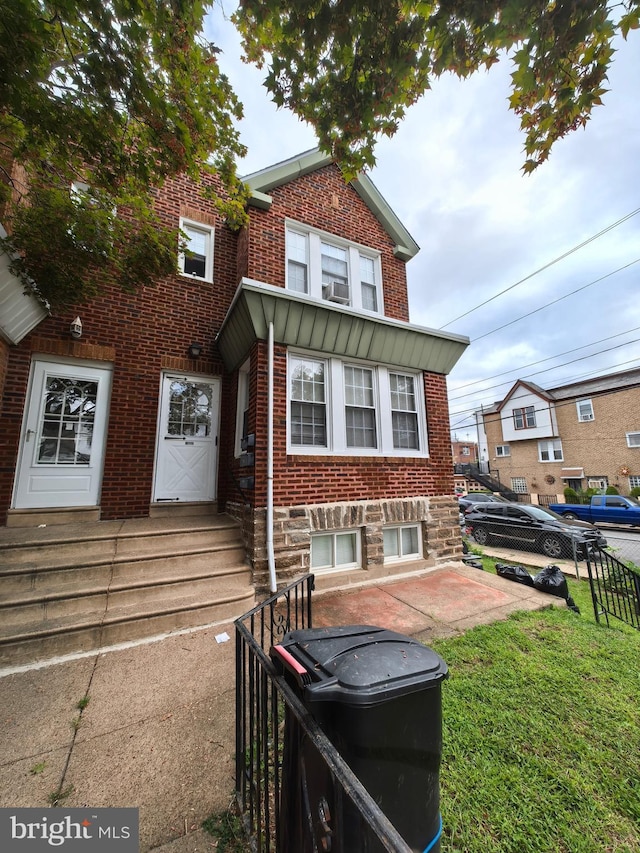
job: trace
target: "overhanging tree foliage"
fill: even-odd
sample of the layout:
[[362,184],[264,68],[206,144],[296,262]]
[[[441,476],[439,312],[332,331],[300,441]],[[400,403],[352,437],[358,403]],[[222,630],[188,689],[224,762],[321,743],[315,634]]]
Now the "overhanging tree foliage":
[[[244,222],[244,193],[235,171],[236,160],[244,153],[234,122],[242,110],[216,59],[216,48],[199,36],[211,0],[0,0],[0,203],[5,202],[10,236],[3,244],[14,255],[13,270],[42,297],[57,305],[92,297],[108,279],[130,289],[175,270],[177,234],[161,227],[153,212],[154,189],[181,172],[197,178],[202,170],[217,174],[219,181],[213,200],[232,226]],[[508,57],[513,61],[511,108],[519,115],[525,135],[525,172],[545,161],[555,141],[587,122],[593,108],[601,103],[616,36],[640,25],[640,0],[443,0],[439,3],[399,0],[242,0],[233,20],[240,31],[248,60],[269,67],[265,84],[279,106],[286,106],[316,129],[321,149],[333,154],[348,177],[374,164],[375,140],[380,134],[393,135],[408,108],[430,87],[432,80],[449,71],[465,77]],[[24,166],[24,174],[9,169],[16,160]],[[86,185],[70,194],[71,183]]]
[[600,104],[613,51],[612,38],[640,25],[640,0],[443,0],[434,3],[417,0],[300,0],[284,3],[279,0],[242,0],[234,20],[243,36],[243,46],[250,61],[269,67],[265,84],[278,105],[287,107],[316,128],[321,148],[332,152],[351,174],[374,163],[375,137],[380,134],[393,135],[406,111],[430,86],[431,81],[449,70],[463,78],[508,56],[513,60],[511,108],[519,115],[525,135],[526,173],[547,159],[553,142],[586,123],[594,106]]
[[[226,77],[219,72],[215,48],[199,37],[207,4],[201,0],[0,0],[0,200],[8,204],[4,217],[11,235],[4,244],[14,257],[13,268],[29,288],[55,305],[91,298],[108,279],[130,289],[176,269],[178,233],[161,227],[153,211],[153,193],[168,178],[183,172],[197,178],[203,170],[217,174],[221,180],[213,201],[233,225],[244,220],[244,194],[235,172],[235,162],[244,152],[233,123],[242,111]],[[17,161],[24,171],[10,168]],[[81,191],[69,192],[73,182]]]

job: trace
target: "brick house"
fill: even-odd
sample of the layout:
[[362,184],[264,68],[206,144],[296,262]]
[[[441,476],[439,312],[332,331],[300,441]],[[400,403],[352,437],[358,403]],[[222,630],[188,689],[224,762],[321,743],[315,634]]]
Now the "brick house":
[[501,401],[477,413],[480,437],[480,454],[489,460],[491,472],[504,485],[521,494],[562,496],[565,486],[579,491],[590,488],[601,489],[613,486],[622,494],[627,494],[640,483],[640,368],[610,374],[547,389],[524,380],[518,380]]
[[[435,565],[459,554],[445,378],[468,344],[467,338],[410,325],[405,265],[419,249],[366,175],[346,185],[332,160],[314,150],[245,178],[251,189],[248,225],[236,234],[222,222],[198,186],[185,177],[170,181],[157,195],[157,209],[166,221],[188,233],[191,252],[180,260],[180,271],[130,294],[108,286],[98,298],[68,310],[26,318],[22,328],[13,329],[17,308],[3,312],[0,366],[3,394],[0,415],[0,523],[12,527],[148,517],[175,507],[226,512],[241,523],[246,554],[259,590],[309,570],[334,575],[339,584]],[[72,337],[69,328],[77,316],[82,325]]]

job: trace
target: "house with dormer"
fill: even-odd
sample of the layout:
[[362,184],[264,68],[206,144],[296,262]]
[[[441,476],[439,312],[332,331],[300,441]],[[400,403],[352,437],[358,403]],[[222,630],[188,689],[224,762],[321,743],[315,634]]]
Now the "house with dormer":
[[234,524],[253,589],[270,590],[309,570],[339,587],[438,565],[460,554],[452,469],[446,378],[469,342],[464,337],[411,324],[405,270],[419,248],[366,174],[347,183],[333,160],[315,150],[245,177],[250,190],[247,225],[235,233],[221,220],[202,188],[186,177],[167,182],[156,198],[158,213],[188,236],[188,252],[179,258],[175,274],[130,293],[107,287],[92,302],[35,318],[2,340],[3,388],[0,449],[0,521],[15,539],[17,530],[63,531],[65,524],[106,531],[106,524],[171,519],[175,529],[192,527],[205,515],[228,519]]

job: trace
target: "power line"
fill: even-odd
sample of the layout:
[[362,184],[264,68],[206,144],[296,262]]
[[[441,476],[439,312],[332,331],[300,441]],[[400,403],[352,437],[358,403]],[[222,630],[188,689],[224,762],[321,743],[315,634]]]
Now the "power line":
[[532,311],[475,338],[471,342],[475,342],[506,328],[543,310],[610,277],[622,271],[639,262],[640,262],[640,257],[613,271],[606,274],[595,280],[572,291]]
[[[582,361],[598,355],[611,352],[632,344],[640,342],[640,338],[630,341],[576,358],[555,366],[530,373],[523,376],[519,376],[518,379],[524,379],[544,373]],[[512,382],[514,380],[508,380],[483,389],[481,393],[484,393]],[[449,402],[451,402],[471,396],[477,393],[473,391],[461,395],[449,398]]]
[[[463,421],[457,423],[463,423],[480,408],[482,407],[483,403],[477,403],[474,407],[457,411],[459,412],[450,413],[451,418],[463,415],[466,415]],[[564,385],[569,385],[585,377],[590,377],[593,375],[591,372],[582,374],[564,383]],[[639,361],[640,357],[636,357],[627,361],[619,363],[616,368],[632,364]],[[486,405],[493,405],[493,402],[492,402]]]
[[476,311],[552,266],[573,254],[634,216],[640,212],[640,208],[638,208],[615,222],[604,229],[536,270],[478,305],[455,318],[440,327],[440,329],[444,329],[461,319]]
[[[518,372],[556,358],[558,358],[588,347],[596,345],[623,335],[631,333],[640,330],[640,325],[624,332],[609,336],[582,346],[576,347],[558,354],[544,358],[534,362],[523,365],[517,368],[513,368],[491,376],[461,385],[456,388],[456,392],[464,388],[479,384],[505,375],[509,373]],[[555,368],[549,368],[550,370]]]

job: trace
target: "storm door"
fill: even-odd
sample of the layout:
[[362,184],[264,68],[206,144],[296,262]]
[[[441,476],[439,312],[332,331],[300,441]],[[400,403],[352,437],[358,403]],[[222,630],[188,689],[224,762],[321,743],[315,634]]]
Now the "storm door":
[[111,367],[89,367],[75,363],[65,364],[34,360],[31,385],[24,421],[14,500],[15,508],[48,508],[98,505],[102,476],[111,375]]
[[169,375],[163,377],[157,448],[154,498],[155,502],[188,502],[211,501],[216,498],[216,479],[220,385],[219,380],[204,380],[199,378]]

